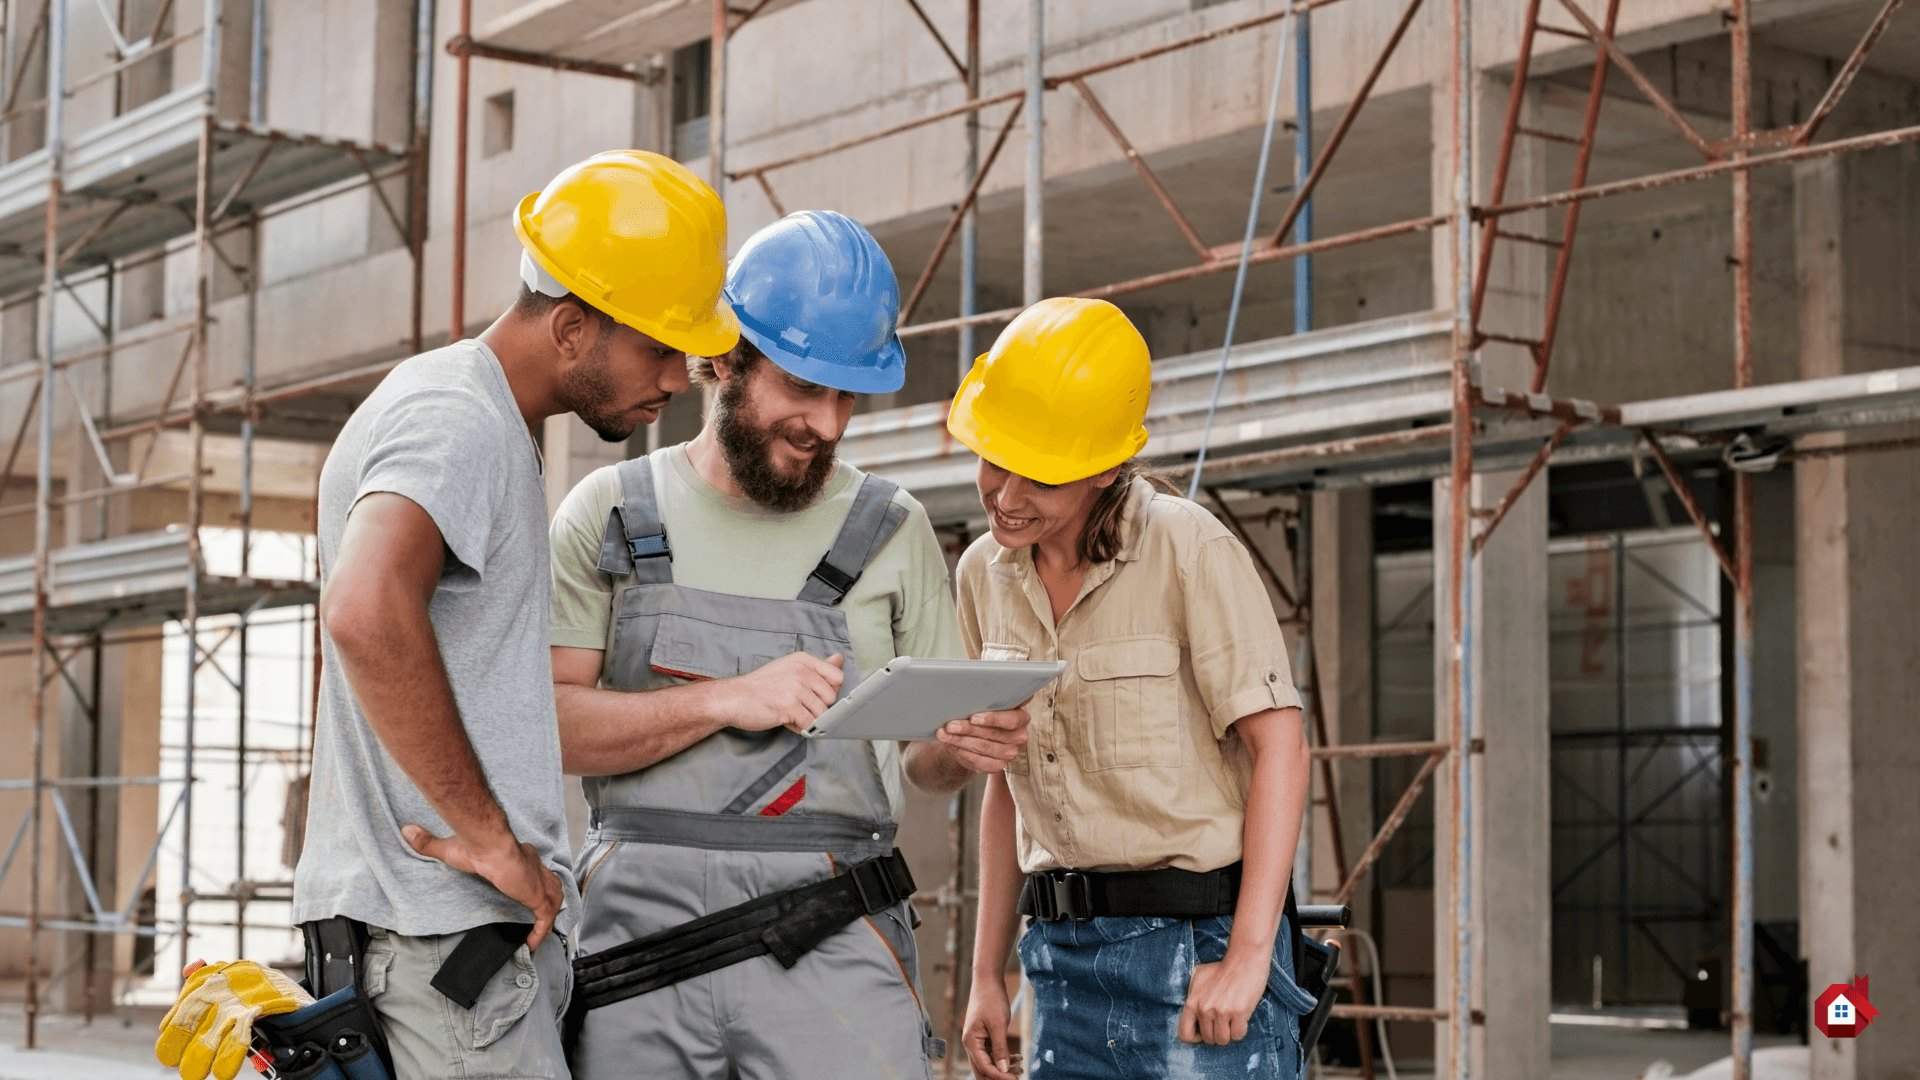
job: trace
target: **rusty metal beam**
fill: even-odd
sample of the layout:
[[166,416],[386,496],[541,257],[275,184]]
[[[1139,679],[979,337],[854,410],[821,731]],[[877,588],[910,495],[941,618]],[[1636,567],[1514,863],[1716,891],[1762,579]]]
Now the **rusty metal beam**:
[[771,186],[764,173],[753,173],[754,178],[765,195],[778,217],[786,217],[786,211],[783,203],[778,197]]
[[[1022,89],[976,100],[919,118],[728,174],[730,179],[738,180],[759,171],[769,171],[802,163],[975,111],[988,106],[1024,98],[1026,92]],[[1203,44],[1279,21],[1286,16],[1288,9],[1283,8],[1256,17],[1046,78],[1047,88],[1055,88],[1074,79],[1081,79]],[[1301,13],[1340,2],[1336,0],[1303,0],[1290,10]]]
[[446,52],[458,58],[479,58],[577,73],[588,74],[651,85],[661,80],[661,75],[652,71],[642,71],[615,64],[505,48],[481,44],[464,31],[451,37],[446,44]]
[[1694,167],[1569,190],[1477,208],[1473,216],[1482,220],[1556,206],[1688,183],[1774,165],[1787,164],[1845,153],[1883,148],[1920,140],[1920,126],[1910,126],[1812,145],[1758,154],[1742,159],[1729,159]]
[[1562,5],[1633,82],[1647,100],[1709,161],[1717,160],[1719,156],[1712,147],[1618,45],[1610,33],[1602,30],[1581,8],[1576,0],[1559,0]]
[[1564,421],[1547,440],[1497,506],[1481,531],[1472,541],[1473,555],[1479,555],[1492,534],[1539,473],[1547,464],[1552,454],[1572,431],[1574,426],[1573,421]]
[[1449,751],[1449,747],[1443,744],[1438,748],[1428,753],[1426,760],[1370,843],[1333,897],[1334,903],[1343,904],[1350,900],[1358,884],[1375,863],[1387,844],[1404,821],[1427,782]]
[[1355,121],[1385,66],[1392,56],[1422,4],[1423,0],[1409,0],[1393,30],[1317,157],[1307,177],[1298,186],[1278,226],[1270,235],[1270,245],[1279,245],[1293,226]]
[[1194,227],[1137,150],[1106,111],[1098,99],[1083,80],[1076,78],[1070,82],[1087,104],[1095,117],[1120,147],[1140,177],[1178,228],[1190,246],[1204,262],[1213,259],[1212,250],[1200,237]]
[[905,0],[954,68],[962,83],[969,81],[969,74],[966,64],[962,62],[921,6],[918,0]]
[[1450,747],[1449,743],[1432,741],[1343,744],[1309,747],[1311,757],[1340,760],[1351,759],[1373,759],[1418,756],[1446,752]]
[[1023,109],[1024,100],[1019,100],[1010,110],[989,151],[982,161],[961,201],[956,207],[901,310],[897,322],[904,323],[910,319],[931,284],[933,277],[964,220],[968,211],[977,200],[978,194]]
[[1479,392],[1479,406],[1541,417],[1551,417],[1575,423],[1600,423],[1615,425],[1620,423],[1621,415],[1619,407],[1599,404],[1583,399],[1569,399],[1553,398],[1543,394],[1526,394],[1494,388],[1482,388]]
[[1729,580],[1737,581],[1738,577],[1734,561],[1717,535],[1685,479],[1652,432],[1642,429],[1641,435],[1677,497],[1700,532]]
[[1821,126],[1837,105],[1863,67],[1867,56],[1884,32],[1896,10],[1901,6],[1904,0],[1887,0],[1860,40],[1807,120],[1792,135],[1792,146],[1809,145]]
[[[1504,198],[1510,174],[1515,139],[1520,132],[1522,107],[1526,96],[1541,0],[1527,0],[1523,29],[1501,134],[1496,164],[1490,187],[1489,202],[1498,203]],[[1488,223],[1483,230],[1471,305],[1471,318],[1475,333],[1479,334],[1485,298],[1490,279],[1494,246],[1500,234],[1497,221]]]
[[[1374,435],[1335,440],[1215,459],[1209,462],[1209,467],[1215,470],[1259,466],[1300,459],[1336,456],[1370,450],[1438,440],[1451,436],[1451,425],[1441,424]],[[1189,461],[1168,465],[1162,471],[1172,479],[1192,473],[1194,464]]]
[[[1580,203],[1572,203],[1565,211],[1562,229],[1562,239],[1548,293],[1542,335],[1542,345],[1536,359],[1536,366],[1530,389],[1537,393],[1545,390],[1572,263],[1572,253],[1582,207]],[[1597,51],[1590,81],[1589,93],[1569,187],[1578,188],[1586,184],[1597,135],[1597,127],[1608,77],[1607,53]],[[1620,0],[1608,0],[1605,31],[1610,36],[1616,31]]]
[[[1250,265],[1260,265],[1398,236],[1432,230],[1451,221],[1451,215],[1431,215],[1282,247],[1263,247],[1260,240],[1248,260]],[[1163,272],[1084,290],[1071,294],[1078,297],[1109,298],[1233,270],[1237,267],[1238,244],[1214,248],[1214,261]]]

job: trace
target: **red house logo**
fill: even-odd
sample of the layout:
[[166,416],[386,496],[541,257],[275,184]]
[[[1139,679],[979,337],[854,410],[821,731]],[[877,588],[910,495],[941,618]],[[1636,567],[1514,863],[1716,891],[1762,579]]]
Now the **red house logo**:
[[1813,1022],[1822,1034],[1830,1038],[1853,1038],[1879,1015],[1868,999],[1868,978],[1860,975],[1851,983],[1836,983],[1831,985],[1816,999],[1813,1009]]

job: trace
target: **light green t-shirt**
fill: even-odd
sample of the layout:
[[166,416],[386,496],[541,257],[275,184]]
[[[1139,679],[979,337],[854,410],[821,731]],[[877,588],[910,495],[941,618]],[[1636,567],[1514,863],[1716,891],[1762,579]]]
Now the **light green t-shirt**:
[[[865,474],[842,462],[815,504],[799,512],[777,513],[719,491],[697,474],[682,444],[652,454],[660,513],[668,526],[675,582],[690,587],[751,597],[792,600],[836,536]],[[846,614],[856,661],[863,676],[878,671],[895,657],[964,658],[945,560],[924,508],[902,489],[894,496],[910,513],[839,605]],[[608,466],[589,474],[563,501],[550,526],[552,577],[550,642],[553,646],[606,650],[617,592],[633,583],[632,575],[617,583],[596,568],[609,513],[622,499],[617,467]],[[896,818],[903,808],[898,749],[892,742],[873,743],[881,774]]]

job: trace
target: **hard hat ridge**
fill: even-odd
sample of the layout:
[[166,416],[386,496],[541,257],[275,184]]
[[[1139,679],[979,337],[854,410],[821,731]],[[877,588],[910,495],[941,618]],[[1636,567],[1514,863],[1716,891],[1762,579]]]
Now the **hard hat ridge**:
[[726,223],[724,207],[712,189],[677,162],[658,154],[634,149],[599,153],[564,170],[541,191],[524,197],[514,217],[515,230],[535,271],[528,285],[551,296],[554,283],[620,322],[671,347],[698,356],[722,355],[739,340],[732,309],[720,300],[725,274]]
[[741,325],[743,335],[785,371],[814,383],[856,393],[892,393],[904,384],[905,355],[895,333],[900,303],[898,284],[885,253],[867,231],[851,218],[829,211],[799,211],[768,226],[748,239],[730,265],[724,295]]
[[1067,483],[1103,472],[1138,454],[1149,438],[1143,424],[1151,388],[1151,357],[1144,339],[1116,306],[1102,300],[1054,297],[1026,309],[1003,331],[989,352],[978,358],[956,394],[947,419],[949,432],[983,459],[1032,480],[1049,484]]

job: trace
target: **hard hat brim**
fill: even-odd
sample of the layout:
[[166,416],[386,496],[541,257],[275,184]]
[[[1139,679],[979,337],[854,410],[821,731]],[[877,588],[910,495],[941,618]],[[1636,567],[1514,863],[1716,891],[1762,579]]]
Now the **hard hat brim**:
[[1018,433],[1004,430],[978,415],[973,407],[982,385],[983,364],[977,362],[962,383],[950,406],[947,429],[953,437],[989,463],[1033,481],[1049,485],[1065,484],[1097,475],[1123,463],[1136,455],[1146,446],[1149,436],[1144,427],[1137,428],[1124,446],[1092,458],[1075,458],[1049,454],[1038,450]]
[[892,393],[901,389],[905,380],[905,357],[903,347],[897,336],[891,337],[877,353],[854,363],[838,363],[801,355],[790,350],[781,339],[762,332],[746,322],[735,312],[741,335],[786,372],[806,381],[838,390],[860,394]]
[[541,192],[533,192],[523,198],[514,214],[514,230],[523,247],[539,266],[576,296],[621,323],[674,349],[693,356],[712,357],[724,355],[738,345],[740,326],[731,306],[716,293],[714,309],[709,316],[686,326],[672,326],[661,320],[647,318],[611,304],[587,291],[582,291],[575,276],[565,271],[532,233],[527,223]]

